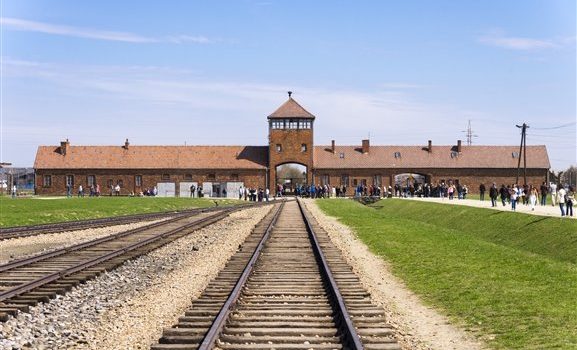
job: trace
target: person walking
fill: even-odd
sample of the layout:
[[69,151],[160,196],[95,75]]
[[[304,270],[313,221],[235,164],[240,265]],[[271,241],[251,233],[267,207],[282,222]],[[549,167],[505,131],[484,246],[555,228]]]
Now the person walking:
[[548,189],[545,182],[544,181],[540,187],[541,200],[540,205],[545,207],[547,198],[548,193]]
[[550,186],[550,190],[551,196],[552,206],[556,206],[557,194],[557,186],[555,183],[551,183]]
[[190,187],[190,198],[194,198],[195,196],[195,191],[196,189],[193,183]]
[[506,204],[506,200],[508,195],[508,191],[504,184],[502,184],[500,191],[500,195],[502,203],[502,206],[505,206]]
[[480,201],[484,201],[484,197],[486,189],[485,185],[482,182],[479,187],[480,199]]
[[557,201],[559,205],[562,217],[565,216],[565,205],[566,201],[565,199],[566,191],[559,183],[558,187],[559,189],[557,192]]
[[536,187],[532,187],[530,191],[529,199],[531,206],[531,210],[534,211],[537,200],[538,195],[538,191]]
[[516,184],[514,184],[511,189],[510,191],[510,195],[511,209],[514,211],[516,211],[516,205],[519,194],[519,191]]
[[566,215],[572,217],[573,215],[573,205],[575,202],[575,196],[574,187],[570,185],[566,195]]
[[11,193],[12,198],[16,198],[17,196],[17,188],[16,184],[13,184],[12,188]]
[[84,195],[83,186],[81,185],[79,185],[78,190],[78,197],[84,197]]
[[489,191],[489,195],[491,200],[491,206],[496,208],[497,204],[498,190],[496,186],[496,183],[493,183]]

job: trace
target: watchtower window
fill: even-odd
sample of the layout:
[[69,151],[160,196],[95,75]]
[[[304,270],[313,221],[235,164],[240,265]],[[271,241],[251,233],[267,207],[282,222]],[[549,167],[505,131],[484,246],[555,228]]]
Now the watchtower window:
[[290,119],[288,124],[288,128],[291,129],[297,129],[298,127],[298,121],[296,120]]
[[307,150],[307,144],[303,144],[305,143],[301,144],[301,152],[306,152]]
[[282,145],[280,144],[276,144],[276,150],[277,152],[281,152],[282,150]]
[[284,121],[282,120],[275,120],[271,121],[271,128],[274,129],[283,129],[284,127]]

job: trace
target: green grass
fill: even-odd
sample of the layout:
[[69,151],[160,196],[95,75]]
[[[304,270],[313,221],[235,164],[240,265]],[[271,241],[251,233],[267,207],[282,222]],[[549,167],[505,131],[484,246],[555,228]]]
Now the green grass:
[[350,201],[316,201],[324,211],[352,228],[374,253],[391,263],[394,273],[403,279],[409,288],[421,296],[425,301],[450,317],[454,322],[474,331],[494,349],[577,349],[577,220],[535,216],[477,208],[400,200],[387,200],[377,203],[375,209]]
[[[144,213],[159,212],[198,207],[210,207],[215,206],[215,202],[210,199],[141,197],[101,197],[67,198],[63,197],[55,198],[21,198],[13,199],[9,197],[0,197],[0,227],[7,227],[39,224],[125,215]],[[227,205],[240,202],[233,200],[218,200],[219,205]]]

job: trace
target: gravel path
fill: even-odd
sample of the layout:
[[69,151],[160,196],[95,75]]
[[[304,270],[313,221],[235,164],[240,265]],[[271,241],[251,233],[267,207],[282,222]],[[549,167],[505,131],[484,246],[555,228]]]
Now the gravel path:
[[[444,198],[431,197],[425,198],[414,197],[412,198],[403,198],[409,200],[422,201],[453,205],[461,205],[505,211],[513,212],[510,204],[502,205],[499,198],[497,207],[491,207],[491,203],[490,199],[482,201],[478,200],[468,199],[461,200],[457,199],[451,200]],[[540,216],[561,217],[561,214],[559,206],[552,206],[549,201],[549,204],[545,206],[536,205],[533,211],[530,205],[517,204],[516,213],[521,213]],[[565,216],[564,218],[571,219],[577,219],[576,212],[573,216]]]
[[17,258],[34,255],[88,241],[96,239],[105,236],[140,227],[146,225],[161,221],[165,219],[158,220],[96,228],[62,232],[58,233],[44,234],[20,238],[16,238],[0,241],[0,264],[4,264]]
[[396,330],[396,335],[404,349],[440,349],[469,350],[484,349],[485,347],[470,334],[450,324],[448,319],[426,305],[404,285],[402,281],[393,275],[386,261],[370,252],[367,246],[359,240],[351,230],[334,218],[326,215],[319,209],[313,200],[305,200],[306,205],[318,222],[328,233],[332,241],[342,252],[347,261],[351,265],[365,287],[371,294],[371,299],[377,304],[384,307],[388,321]]
[[272,206],[248,209],[234,213],[224,220],[132,261],[83,285],[73,289],[70,293],[33,308],[31,314],[23,313],[0,326],[0,349],[146,349],[160,338],[163,328],[171,326],[190,304],[191,299],[199,296],[202,291],[224,266],[229,257],[234,254],[255,225],[264,217]]

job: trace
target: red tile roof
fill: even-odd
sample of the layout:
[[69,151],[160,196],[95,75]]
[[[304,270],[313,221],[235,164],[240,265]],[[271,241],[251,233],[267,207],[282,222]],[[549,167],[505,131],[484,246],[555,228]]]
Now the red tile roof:
[[308,118],[313,119],[316,117],[307,111],[290,96],[289,99],[270,115],[269,114],[268,119],[275,119],[296,118]]
[[185,169],[266,169],[268,161],[268,147],[264,146],[134,146],[130,145],[127,150],[121,146],[70,146],[65,156],[61,155],[59,146],[39,146],[34,165],[34,169]]
[[[518,158],[513,158],[513,152],[519,153],[519,147],[511,146],[462,146],[462,152],[450,157],[456,146],[433,146],[431,153],[427,152],[426,147],[418,146],[370,146],[369,154],[363,154],[360,146],[336,146],[334,155],[331,151],[331,146],[315,146],[314,155],[314,164],[316,169],[345,169],[360,168],[364,169],[375,168],[517,168]],[[527,146],[527,168],[549,169],[550,165],[546,147],[542,145],[538,146]],[[395,152],[400,152],[400,157],[395,158]],[[345,157],[340,157],[341,152]]]

